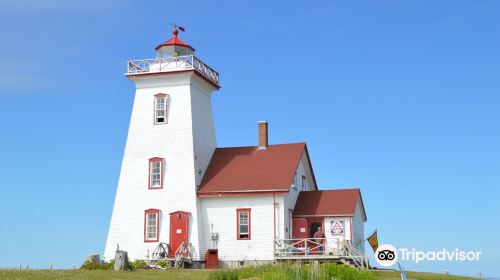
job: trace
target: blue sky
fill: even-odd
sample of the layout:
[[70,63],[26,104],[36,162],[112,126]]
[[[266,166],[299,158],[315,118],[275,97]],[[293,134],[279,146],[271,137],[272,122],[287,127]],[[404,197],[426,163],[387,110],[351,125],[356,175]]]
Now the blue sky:
[[170,37],[170,22],[177,22],[188,29],[181,37],[197,49],[196,55],[221,73],[222,89],[213,96],[218,146],[256,145],[257,120],[267,120],[270,124],[270,143],[307,142],[319,187],[325,189],[361,186],[368,216],[366,232],[378,228],[380,242],[419,250],[460,249],[483,251],[481,261],[470,263],[404,263],[407,269],[474,275],[479,271],[498,277],[500,193],[500,2],[495,0],[471,1],[446,0],[438,1],[311,1],[307,2],[235,1],[106,1],[20,0],[0,3],[0,132],[0,252],[0,268],[29,264],[33,267],[72,267],[81,263],[85,255],[104,250],[134,94],[134,86],[123,75],[127,60],[154,57],[154,46]]

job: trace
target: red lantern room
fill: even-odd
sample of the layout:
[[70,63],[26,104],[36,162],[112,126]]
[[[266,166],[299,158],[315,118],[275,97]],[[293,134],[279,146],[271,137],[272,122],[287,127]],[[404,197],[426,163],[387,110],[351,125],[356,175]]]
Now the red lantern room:
[[172,32],[173,36],[165,42],[159,45],[155,49],[157,54],[157,58],[161,58],[181,56],[186,56],[193,55],[195,49],[191,46],[182,41],[178,36],[179,32],[179,29],[183,30],[182,28],[175,26]]

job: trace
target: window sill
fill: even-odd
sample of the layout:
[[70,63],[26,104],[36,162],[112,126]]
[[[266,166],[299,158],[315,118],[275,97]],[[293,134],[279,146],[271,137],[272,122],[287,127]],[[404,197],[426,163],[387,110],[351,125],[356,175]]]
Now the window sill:
[[154,239],[156,240],[144,240],[145,243],[158,242],[159,242],[159,239]]

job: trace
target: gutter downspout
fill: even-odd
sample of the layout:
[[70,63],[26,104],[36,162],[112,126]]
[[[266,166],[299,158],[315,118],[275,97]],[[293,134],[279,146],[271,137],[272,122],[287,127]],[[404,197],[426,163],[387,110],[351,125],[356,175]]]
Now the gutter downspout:
[[273,192],[273,210],[274,226],[274,240],[276,240],[276,205],[275,192]]

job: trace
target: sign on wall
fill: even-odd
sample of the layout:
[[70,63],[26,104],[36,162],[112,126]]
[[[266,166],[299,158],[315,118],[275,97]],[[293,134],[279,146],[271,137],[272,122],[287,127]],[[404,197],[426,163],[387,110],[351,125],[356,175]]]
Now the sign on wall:
[[331,229],[331,234],[334,235],[339,235],[344,234],[344,221],[342,220],[332,220],[331,223],[330,227]]

